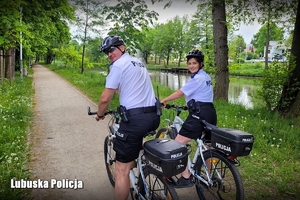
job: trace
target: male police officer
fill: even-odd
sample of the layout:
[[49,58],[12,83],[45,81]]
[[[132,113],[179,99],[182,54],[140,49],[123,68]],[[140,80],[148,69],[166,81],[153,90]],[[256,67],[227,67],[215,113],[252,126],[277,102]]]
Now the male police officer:
[[146,133],[157,128],[160,122],[160,118],[157,114],[155,105],[156,101],[154,92],[150,78],[145,65],[138,59],[129,55],[126,51],[123,40],[117,36],[107,36],[102,42],[100,50],[105,53],[112,62],[110,66],[110,72],[106,79],[106,86],[100,97],[96,119],[97,121],[104,119],[104,114],[107,109],[112,98],[116,91],[119,93],[120,108],[123,114],[119,129],[114,142],[114,149],[116,153],[115,178],[115,199],[122,200],[126,200],[128,198],[130,186],[129,174],[132,163],[138,156],[139,152],[142,147],[143,138]]

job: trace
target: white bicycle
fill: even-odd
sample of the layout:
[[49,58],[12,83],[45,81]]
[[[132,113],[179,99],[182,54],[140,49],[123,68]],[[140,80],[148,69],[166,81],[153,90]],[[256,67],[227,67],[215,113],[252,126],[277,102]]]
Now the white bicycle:
[[176,139],[174,138],[178,135],[177,134],[181,128],[182,125],[184,121],[180,118],[180,113],[181,115],[182,110],[187,110],[187,106],[179,106],[166,104],[166,108],[169,109],[173,108],[176,112],[176,114],[174,120],[166,119],[165,120],[169,123],[168,127],[164,127],[158,130],[156,134],[156,138],[165,138]]
[[[231,200],[235,199],[240,200],[244,199],[244,189],[242,180],[237,167],[241,163],[237,160],[237,156],[245,156],[249,154],[252,149],[254,138],[251,134],[237,130],[231,129],[225,129],[219,128],[201,119],[197,116],[192,116],[198,119],[204,126],[203,134],[196,140],[197,144],[192,161],[189,155],[188,162],[188,167],[192,177],[192,181],[194,182],[199,199],[204,200],[211,200],[215,199],[222,200],[226,199]],[[173,120],[167,119],[169,126],[158,130],[156,136],[158,138],[168,138],[175,139],[184,121],[179,116],[182,110],[187,110],[187,106],[176,106],[167,104],[165,108],[169,109],[173,108],[176,110],[177,114]],[[206,139],[206,134],[211,134],[211,140]],[[169,181],[173,181],[178,178],[176,176],[169,179]],[[240,142],[235,141],[240,139]],[[226,139],[222,138],[223,135]]]
[[[130,192],[132,200],[138,200],[136,199],[147,200],[179,200],[178,196],[174,188],[169,185],[166,180],[163,176],[152,169],[147,163],[146,159],[145,159],[143,150],[141,150],[138,157],[135,162],[130,171],[130,181],[131,183]],[[113,149],[113,141],[115,137],[115,133],[118,131],[120,118],[116,110],[109,110],[105,112],[105,116],[110,115],[112,116],[108,124],[108,134],[105,139],[104,144],[104,154],[106,170],[111,184],[114,188],[115,184],[115,175],[114,177],[115,169],[116,155]],[[94,115],[98,112],[91,112],[88,106],[88,115]],[[155,131],[147,133],[149,135],[154,135]]]

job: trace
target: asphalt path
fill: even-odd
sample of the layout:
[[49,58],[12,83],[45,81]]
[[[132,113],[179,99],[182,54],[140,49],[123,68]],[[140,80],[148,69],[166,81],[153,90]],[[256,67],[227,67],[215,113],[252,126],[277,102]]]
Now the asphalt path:
[[[34,74],[35,102],[35,112],[33,128],[29,141],[31,148],[31,160],[30,164],[31,180],[38,184],[38,188],[32,189],[31,196],[35,199],[56,199],[107,200],[113,199],[113,187],[110,185],[104,165],[103,148],[104,139],[107,134],[107,128],[108,118],[97,123],[92,116],[87,116],[87,106],[90,106],[92,110],[96,110],[97,106],[89,99],[79,91],[55,73],[40,65],[33,66]],[[183,189],[177,190],[180,199],[198,199],[194,187],[187,189]]]

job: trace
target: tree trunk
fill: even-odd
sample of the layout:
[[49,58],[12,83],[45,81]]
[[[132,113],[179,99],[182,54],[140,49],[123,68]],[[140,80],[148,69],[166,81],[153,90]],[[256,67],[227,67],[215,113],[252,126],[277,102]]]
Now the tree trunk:
[[148,50],[144,51],[143,55],[145,62],[145,64],[148,64],[148,51],[146,51]]
[[10,83],[10,86],[12,86],[12,77],[13,79],[12,72],[12,48],[11,48],[5,51],[5,53],[5,78],[8,78]]
[[1,79],[2,87],[4,84],[5,71],[4,60],[4,50],[0,50],[0,66],[1,72],[0,70]]
[[300,3],[298,3],[298,5],[295,24],[294,29],[292,45],[291,52],[292,58],[289,59],[290,65],[292,64],[294,59],[295,67],[290,74],[289,78],[283,88],[281,98],[279,102],[278,108],[279,112],[283,115],[286,115],[292,117],[299,117],[300,115],[300,80],[299,76],[300,72],[300,44],[299,46],[300,40]]
[[180,66],[181,59],[182,55],[182,52],[179,52],[178,65],[178,69]]
[[217,70],[215,78],[216,82],[215,87],[215,99],[222,99],[226,101],[228,101],[229,80],[228,63],[228,51],[227,34],[226,15],[225,4],[225,0],[212,0],[213,8],[212,6],[213,26],[214,43],[215,45],[214,49],[215,57],[215,64],[217,68]]
[[167,58],[167,65],[169,65],[169,61],[170,57],[171,49],[168,49],[167,56],[166,60]]

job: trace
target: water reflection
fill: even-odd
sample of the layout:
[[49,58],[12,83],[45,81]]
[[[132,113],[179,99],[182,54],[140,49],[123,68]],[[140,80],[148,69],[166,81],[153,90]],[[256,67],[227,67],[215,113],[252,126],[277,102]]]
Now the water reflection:
[[[230,78],[229,90],[228,95],[228,99],[230,103],[239,104],[243,105],[244,107],[248,109],[252,109],[254,106],[252,97],[251,97],[254,91],[260,87],[253,81],[253,85],[248,83],[250,79],[245,78],[239,78],[239,83],[236,83]],[[188,80],[190,76],[189,74],[178,74],[168,73],[156,71],[149,71],[150,75],[152,81],[155,81],[167,86],[173,90],[176,90],[181,88]],[[243,84],[243,79],[247,82],[247,84]],[[214,78],[213,76],[212,79]]]

